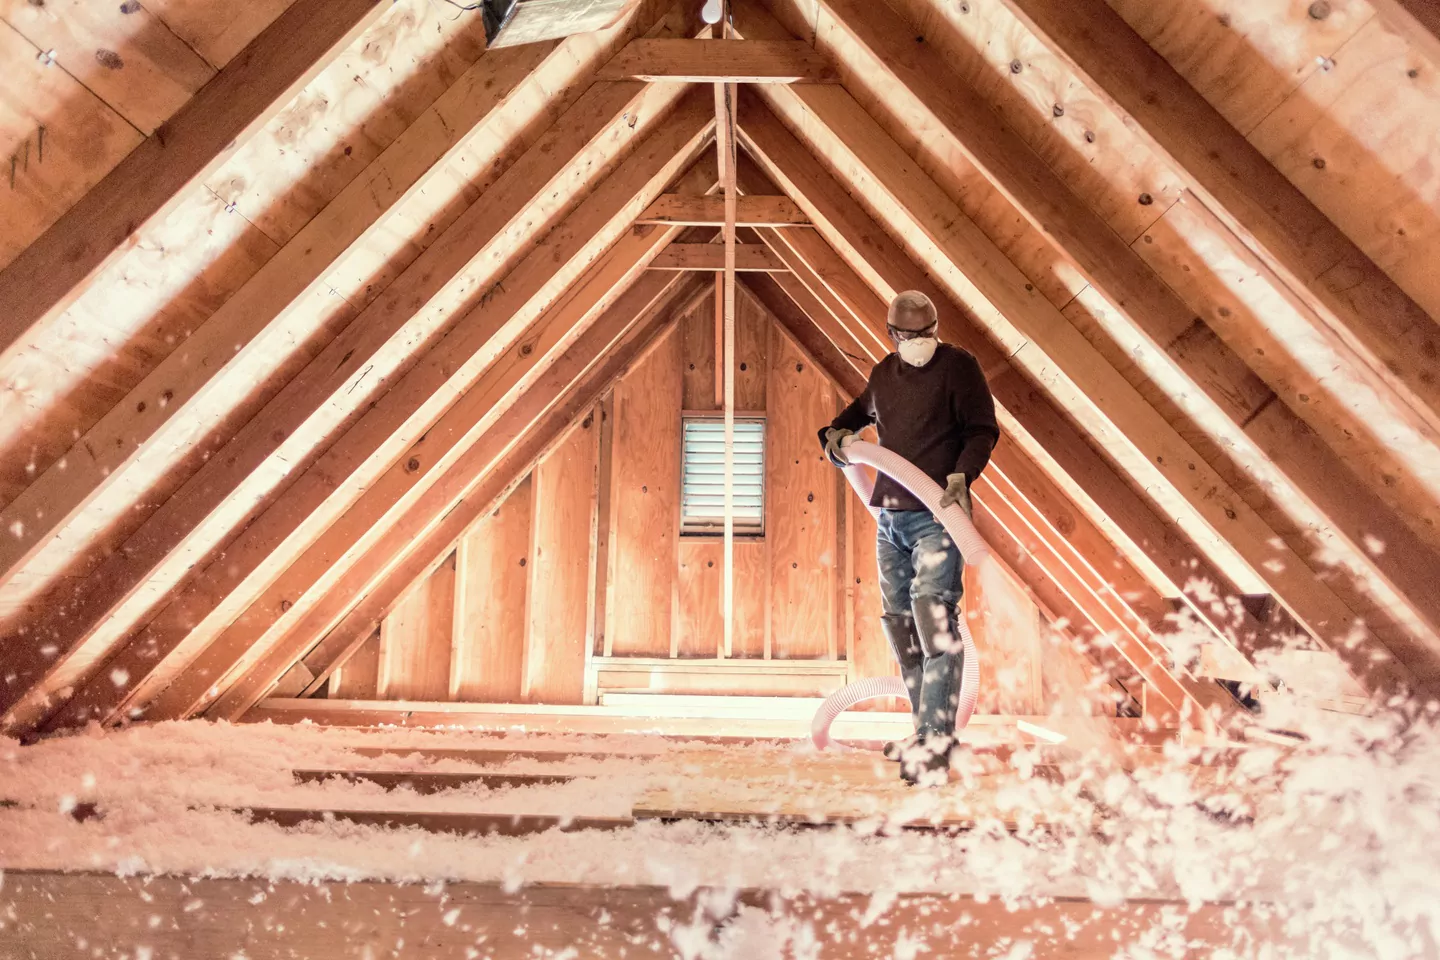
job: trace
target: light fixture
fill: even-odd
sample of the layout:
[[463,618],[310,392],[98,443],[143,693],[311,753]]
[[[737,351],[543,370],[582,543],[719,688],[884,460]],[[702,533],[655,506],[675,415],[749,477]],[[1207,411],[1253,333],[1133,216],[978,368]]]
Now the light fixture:
[[722,18],[722,0],[706,0],[702,10],[702,19],[708,24],[714,25],[719,23]]

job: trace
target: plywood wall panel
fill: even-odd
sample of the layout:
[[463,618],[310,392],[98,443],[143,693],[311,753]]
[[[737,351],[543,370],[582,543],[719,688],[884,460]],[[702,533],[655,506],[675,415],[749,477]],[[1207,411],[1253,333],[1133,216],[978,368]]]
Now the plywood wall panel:
[[699,303],[679,320],[682,342],[682,404],[685,410],[700,411],[719,410],[719,405],[716,401],[716,342],[716,298],[712,295]]
[[[680,544],[678,582],[677,652],[679,657],[717,657],[723,644],[722,598],[723,540],[715,537],[683,537]],[[735,626],[730,657],[737,659],[763,658],[765,654],[766,598],[768,575],[766,543],[760,540],[737,540],[734,553],[735,569],[734,606]]]
[[423,582],[411,591],[382,622],[380,633],[380,657],[378,695],[383,699],[424,700],[444,700],[448,698],[455,583],[455,562],[453,554]]
[[376,699],[380,656],[380,637],[377,629],[332,676],[327,697],[331,699]]
[[587,639],[587,599],[590,581],[590,546],[595,506],[599,427],[593,415],[587,415],[538,465],[534,473],[533,539],[530,564],[528,629],[524,662],[524,696],[527,703],[580,704],[583,698]]
[[669,656],[671,651],[672,590],[675,579],[679,512],[680,410],[682,391],[682,338],[678,327],[668,332],[639,364],[617,383],[614,392],[614,433],[610,555],[606,609],[608,645],[615,655]]
[[523,654],[525,641],[533,499],[532,477],[526,477],[491,514],[483,519],[463,537],[457,549],[456,609],[450,693],[453,700],[481,702],[520,702]]
[[836,576],[842,567],[836,545],[837,501],[833,466],[824,459],[816,439],[817,429],[834,418],[835,390],[829,381],[774,324],[769,336],[766,535],[770,542],[772,655],[778,659],[831,657],[837,653]]
[[745,290],[738,288],[736,296],[736,339],[735,406],[738,411],[761,411],[767,409],[767,396],[769,341],[772,322],[767,311]]

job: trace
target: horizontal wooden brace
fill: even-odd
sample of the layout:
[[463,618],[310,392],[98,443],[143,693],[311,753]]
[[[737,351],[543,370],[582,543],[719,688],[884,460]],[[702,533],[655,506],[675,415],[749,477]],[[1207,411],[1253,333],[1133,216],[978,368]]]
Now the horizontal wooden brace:
[[[724,196],[689,196],[674,194],[665,194],[660,197],[638,218],[637,223],[676,226],[721,226],[724,222]],[[808,218],[794,201],[784,196],[743,196],[738,198],[736,225],[743,227],[777,227],[810,225]]]
[[600,78],[611,80],[630,79],[651,82],[750,83],[839,83],[839,76],[822,53],[803,41],[637,39],[628,44],[601,72]]
[[[721,271],[725,269],[725,247],[719,244],[671,244],[650,263],[650,270],[680,270]],[[768,248],[759,244],[742,244],[735,247],[735,270],[743,272],[785,272],[786,266]]]

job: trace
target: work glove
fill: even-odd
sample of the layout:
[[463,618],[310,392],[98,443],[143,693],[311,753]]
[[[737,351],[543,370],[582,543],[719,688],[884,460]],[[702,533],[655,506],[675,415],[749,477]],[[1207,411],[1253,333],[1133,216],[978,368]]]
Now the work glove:
[[965,473],[957,473],[947,476],[947,485],[939,501],[939,505],[942,510],[951,505],[959,505],[969,518],[973,516],[971,500]]
[[842,450],[842,444],[845,438],[853,435],[854,431],[848,429],[831,427],[825,431],[823,439],[823,449],[825,455],[833,465],[842,468],[848,466],[849,462]]

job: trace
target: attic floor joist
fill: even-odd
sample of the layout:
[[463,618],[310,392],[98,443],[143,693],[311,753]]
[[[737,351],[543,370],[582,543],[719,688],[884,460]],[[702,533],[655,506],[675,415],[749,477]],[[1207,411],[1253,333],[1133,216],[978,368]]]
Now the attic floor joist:
[[[1167,198],[1166,229],[1192,221],[1217,238],[1198,254],[1246,264],[1289,313],[1228,315],[1176,278],[1185,271],[1142,245],[1158,233],[1047,141],[945,50],[916,40],[901,13],[851,0],[736,4],[738,40],[694,41],[693,14],[656,0],[603,36],[488,51],[451,87],[423,102],[418,119],[270,253],[268,261],[104,417],[74,435],[70,455],[47,462],[0,516],[16,536],[0,545],[0,603],[33,604],[0,686],[0,711],[12,727],[34,727],[72,686],[49,728],[120,718],[151,702],[154,717],[242,713],[293,664],[322,650],[329,670],[449,542],[467,501],[503,485],[650,326],[670,271],[753,269],[761,295],[786,298],[815,357],[838,383],[855,383],[886,350],[883,301],[902,288],[925,289],[940,306],[945,335],[976,353],[991,380],[1013,448],[996,450],[996,475],[979,489],[980,519],[1009,544],[1011,564],[1041,601],[1117,639],[1124,657],[1171,710],[1197,697],[1197,680],[1166,660],[1163,598],[1183,595],[1208,631],[1253,654],[1285,626],[1253,616],[1267,594],[1376,690],[1433,682],[1440,667],[1440,596],[1431,577],[1440,511],[1429,318],[1412,298],[1107,8],[1086,2],[1073,23],[1045,0],[1009,0],[1003,8],[1137,131],[1136,137],[1183,185]],[[45,325],[124,244],[97,228],[93,247],[42,278],[31,262],[68,237],[85,211],[139,210],[125,233],[156,220],[377,15],[366,1],[319,10],[301,0],[210,83],[219,91],[260,70],[244,96],[218,101],[208,86],[144,150],[164,149],[162,173],[121,198],[124,164],[2,274],[36,295],[8,318]],[[337,336],[306,309],[350,257],[382,258],[388,224],[425,208],[425,190],[483,140],[493,165],[472,193],[450,203],[418,253],[399,254],[384,289],[361,299]],[[715,120],[708,85],[757,84],[738,97],[740,137],[772,183],[740,184],[749,198],[699,198],[714,177],[697,167],[686,186],[661,194],[699,153]],[[741,246],[673,242],[684,225],[750,227]],[[254,402],[227,443],[202,458],[201,439]],[[324,22],[287,50],[274,34],[308,16]],[[242,403],[236,386],[272,367],[277,379]],[[1120,598],[1114,579],[1146,586],[1139,602]],[[1112,567],[1089,555],[1113,543],[1125,561]],[[153,489],[164,501],[118,519]],[[1123,56],[1106,58],[1102,33],[1117,36]],[[1010,215],[1024,243],[996,233]],[[1065,542],[1082,517],[1084,549]]]

